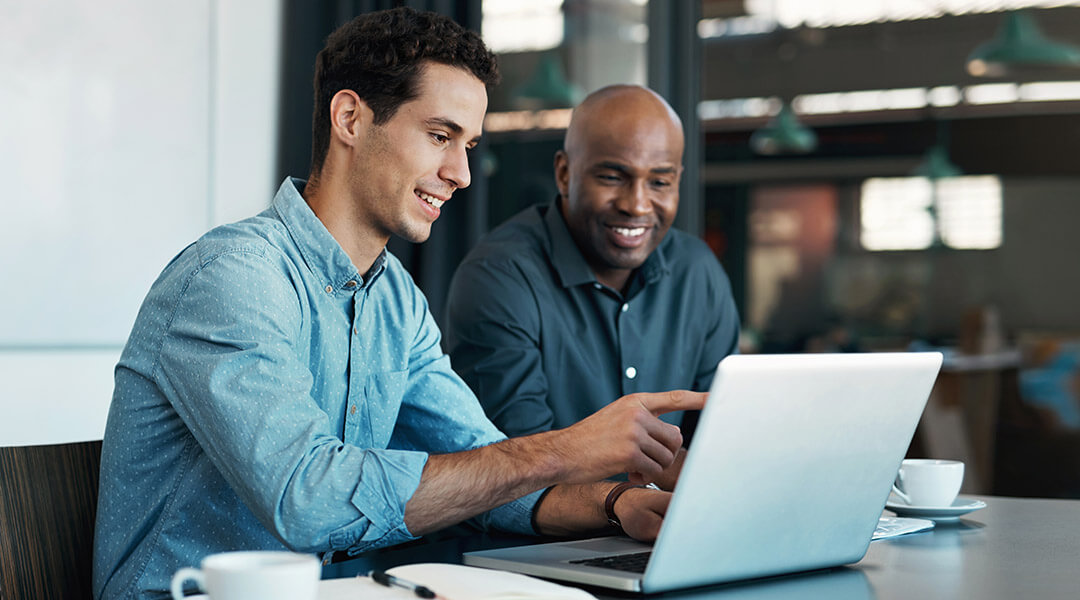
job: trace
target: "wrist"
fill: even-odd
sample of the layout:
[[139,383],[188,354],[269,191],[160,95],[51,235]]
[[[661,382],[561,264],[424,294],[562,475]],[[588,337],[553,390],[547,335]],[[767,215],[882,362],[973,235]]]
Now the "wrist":
[[550,485],[570,483],[577,464],[566,452],[567,443],[564,429],[541,432],[508,440],[517,441],[525,446],[530,457],[534,458],[536,465],[536,473]]
[[605,499],[604,508],[608,524],[620,529],[622,529],[622,524],[615,511],[615,504],[622,494],[631,489],[638,488],[643,488],[647,486],[626,482],[621,482],[610,489]]
[[486,447],[501,450],[513,463],[515,468],[520,468],[522,476],[538,487],[547,487],[566,482],[567,464],[559,449],[559,441],[555,431],[547,431],[526,436],[506,439]]

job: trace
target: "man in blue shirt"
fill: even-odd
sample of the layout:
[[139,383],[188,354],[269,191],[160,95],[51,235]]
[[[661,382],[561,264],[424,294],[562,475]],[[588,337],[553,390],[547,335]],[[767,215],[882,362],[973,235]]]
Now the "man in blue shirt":
[[[673,464],[681,439],[678,429],[656,418],[662,412],[702,406],[703,396],[689,392],[631,395],[568,429],[508,441],[486,418],[469,388],[452,372],[424,297],[385,246],[391,234],[422,242],[453,192],[470,184],[466,152],[479,141],[489,88],[498,79],[494,58],[476,35],[437,15],[399,9],[361,16],[331,35],[316,64],[311,180],[286,179],[269,209],[251,219],[212,230],[171,260],[146,297],[115,373],[115,389],[104,440],[95,544],[94,585],[96,598],[166,597],[172,572],[217,551],[259,549],[354,553],[395,544],[473,517],[483,526],[529,533],[562,534],[602,529],[614,517],[635,538],[654,538],[670,494],[638,486],[621,495],[602,478],[628,470],[638,482],[654,480]],[[623,498],[606,512],[608,495]]]
[[562,150],[555,155],[554,170],[559,195],[553,204],[530,207],[491,232],[467,256],[453,278],[447,303],[446,344],[453,366],[476,393],[491,420],[509,436],[523,435],[572,425],[627,393],[682,389],[708,390],[718,361],[737,350],[739,322],[728,279],[710,249],[699,239],[670,228],[677,211],[683,149],[682,122],[658,94],[640,86],[618,85],[595,91],[574,110]]

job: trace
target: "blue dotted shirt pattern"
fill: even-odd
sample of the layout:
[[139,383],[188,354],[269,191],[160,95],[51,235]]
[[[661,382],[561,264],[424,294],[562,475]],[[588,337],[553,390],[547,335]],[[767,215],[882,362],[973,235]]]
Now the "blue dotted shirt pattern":
[[[173,259],[150,288],[115,372],[115,388],[104,437],[94,562],[94,586],[96,598],[140,598],[167,595],[168,581],[177,567],[196,566],[205,555],[226,550],[285,549],[313,553],[343,551],[353,554],[414,539],[403,522],[404,506],[417,487],[429,453],[453,452],[490,444],[505,438],[486,418],[473,393],[451,369],[424,297],[396,257],[385,252],[364,277],[302,199],[303,180],[285,179],[270,208],[253,218],[212,230]],[[539,491],[477,517],[479,526],[533,534],[530,519]]]

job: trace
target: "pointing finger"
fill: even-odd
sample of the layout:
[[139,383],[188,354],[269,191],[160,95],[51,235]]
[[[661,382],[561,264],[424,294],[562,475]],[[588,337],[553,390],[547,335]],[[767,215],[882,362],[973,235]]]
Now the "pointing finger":
[[698,410],[704,407],[707,396],[706,392],[694,392],[687,390],[673,390],[668,392],[654,393],[646,393],[636,394],[639,403],[653,414],[657,416],[669,412],[684,410]]

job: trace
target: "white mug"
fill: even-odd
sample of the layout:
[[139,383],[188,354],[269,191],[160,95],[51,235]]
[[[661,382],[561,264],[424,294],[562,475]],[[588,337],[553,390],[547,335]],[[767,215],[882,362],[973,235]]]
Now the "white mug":
[[958,494],[963,480],[964,470],[964,463],[959,461],[927,459],[904,459],[891,490],[905,502],[912,506],[941,508],[951,506]]
[[183,600],[183,584],[189,580],[195,581],[201,591],[206,592],[211,600],[247,600],[255,598],[262,600],[315,600],[322,567],[316,556],[282,551],[243,551],[212,554],[203,559],[199,569],[188,567],[179,569],[172,578],[170,590],[174,600]]

